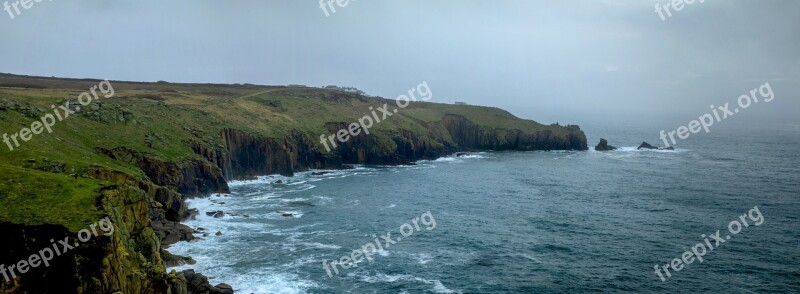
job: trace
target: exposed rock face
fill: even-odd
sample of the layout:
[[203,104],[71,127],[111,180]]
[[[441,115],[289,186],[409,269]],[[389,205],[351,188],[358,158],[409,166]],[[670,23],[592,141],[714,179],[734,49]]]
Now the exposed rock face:
[[226,179],[219,167],[213,165],[208,162],[194,159],[186,160],[180,163],[170,162],[122,147],[111,150],[107,150],[102,148],[96,148],[96,151],[116,160],[134,164],[144,172],[154,184],[167,187],[175,187],[180,194],[187,196],[203,196],[212,193],[229,192]]
[[599,143],[595,146],[595,150],[598,151],[611,151],[617,149],[616,147],[608,145],[608,143],[606,139],[601,138]]
[[[182,293],[187,293],[185,278],[181,275],[167,272],[160,254],[160,243],[158,237],[153,230],[148,215],[150,209],[156,206],[145,191],[135,186],[122,184],[102,189],[97,205],[103,210],[110,212],[108,216],[115,228],[113,235],[95,237],[75,248],[53,259],[49,267],[41,266],[32,269],[12,282],[0,284],[0,293]],[[5,232],[4,241],[0,243],[0,263],[11,264],[26,258],[38,249],[52,247],[49,240],[59,236],[74,238],[75,234],[64,227],[51,225],[33,226],[0,223],[0,231]]]
[[[249,179],[255,176],[270,174],[292,175],[297,172],[313,169],[342,169],[354,164],[394,165],[407,164],[423,159],[434,159],[463,150],[517,150],[521,151],[544,150],[588,150],[584,133],[576,126],[562,127],[565,134],[559,135],[547,130],[530,134],[519,130],[495,129],[476,124],[461,116],[447,115],[439,122],[427,123],[427,134],[401,129],[389,134],[361,134],[351,137],[344,143],[337,141],[330,154],[323,154],[321,144],[310,135],[298,131],[292,132],[280,139],[256,137],[237,130],[225,129],[222,135],[225,141],[225,146],[208,147],[196,142],[190,143],[192,150],[221,171],[225,179]],[[195,162],[195,169],[202,168],[200,184],[190,186],[207,187],[206,189],[187,189],[191,192],[199,192],[228,187],[219,181],[214,169]],[[348,127],[343,123],[329,123],[325,126],[331,134]],[[164,179],[153,182],[182,186],[189,186],[181,183],[181,179]]]
[[476,124],[461,116],[449,114],[445,116],[442,121],[451,138],[463,149],[492,150],[516,150],[520,151],[543,150],[588,150],[587,144],[585,136],[577,126],[569,126],[565,128],[569,131],[567,137],[557,136],[548,130],[536,132],[535,134],[527,134],[519,130],[492,129]]

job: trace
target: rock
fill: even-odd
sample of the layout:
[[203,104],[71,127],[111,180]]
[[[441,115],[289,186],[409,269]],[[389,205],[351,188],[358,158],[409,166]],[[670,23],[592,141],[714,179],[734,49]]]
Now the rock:
[[277,181],[273,183],[275,184],[283,184],[283,181],[281,180],[277,180]]
[[151,224],[153,230],[158,236],[161,241],[161,244],[165,246],[171,245],[181,241],[190,241],[194,239],[194,230],[187,226],[180,223],[166,220],[159,221],[152,221]]
[[324,171],[322,172],[312,172],[312,175],[317,176],[321,175],[330,174],[334,172]]
[[161,249],[161,256],[164,262],[166,267],[171,267],[182,266],[187,264],[192,265],[196,264],[196,261],[191,257],[172,254],[168,251]]
[[217,290],[212,289],[211,293],[218,294],[233,294],[234,292],[233,288],[229,285],[224,283],[217,284],[219,285],[214,286]]
[[188,214],[187,218],[190,220],[195,220],[197,215],[199,215],[200,211],[195,208],[194,208],[187,210]]
[[457,152],[456,155],[456,157],[464,157],[470,154],[467,152]]
[[187,287],[188,293],[192,293],[223,294],[230,294],[234,293],[234,292],[231,286],[226,284],[219,284],[216,286],[211,286],[208,281],[207,277],[201,274],[194,272],[194,270],[186,270],[181,273],[187,281]]
[[216,236],[221,236],[224,234],[220,231],[217,231],[215,235]]
[[645,149],[656,150],[674,150],[674,147],[670,146],[671,147],[658,147],[648,144],[650,143],[644,142],[636,149],[641,150]]
[[642,142],[642,144],[637,148],[638,150],[649,149],[659,149],[659,148],[652,145],[646,142]]
[[294,213],[283,211],[277,211],[277,213],[284,217],[288,217],[289,218],[294,217]]
[[220,218],[225,216],[225,213],[222,211],[211,211],[206,213],[207,216],[211,216],[215,218]]
[[611,151],[617,149],[616,147],[608,145],[607,139],[601,138],[600,141],[596,147],[595,145],[595,150],[598,151]]

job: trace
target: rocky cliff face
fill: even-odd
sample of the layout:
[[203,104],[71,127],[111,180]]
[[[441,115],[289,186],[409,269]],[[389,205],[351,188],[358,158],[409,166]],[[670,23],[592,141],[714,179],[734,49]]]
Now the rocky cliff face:
[[588,150],[585,134],[576,126],[568,126],[563,128],[569,133],[565,136],[558,136],[553,134],[551,130],[538,131],[531,135],[518,130],[494,129],[475,124],[462,116],[454,115],[447,115],[443,118],[442,122],[455,142],[463,148],[481,150],[517,150],[521,151],[544,150]]
[[[159,239],[152,228],[149,214],[162,212],[159,204],[154,202],[152,196],[145,191],[129,184],[129,177],[111,172],[95,170],[95,175],[114,181],[117,185],[105,188],[97,199],[99,207],[105,211],[114,226],[114,234],[109,237],[101,235],[53,259],[48,268],[42,265],[31,270],[10,283],[0,284],[0,293],[186,293],[186,280],[180,273],[167,273],[159,254],[160,246]],[[50,225],[32,226],[5,224],[0,224],[0,231],[12,233],[4,237],[4,242],[0,242],[0,252],[4,253],[0,259],[3,264],[12,264],[23,259],[27,259],[29,255],[45,248],[52,248],[50,240],[55,239],[62,240],[67,236],[72,241],[76,240],[76,234],[63,227]]]
[[[421,159],[433,159],[460,151],[487,150],[515,150],[522,151],[545,150],[588,150],[585,134],[576,126],[563,127],[564,135],[557,135],[549,130],[527,133],[521,130],[494,129],[476,124],[461,116],[455,115],[446,115],[440,122],[428,123],[426,134],[400,129],[388,134],[362,134],[352,137],[344,143],[336,142],[338,146],[328,155],[318,150],[322,148],[315,135],[294,131],[280,139],[254,137],[238,130],[227,129],[221,134],[226,145],[213,148],[206,148],[199,144],[190,144],[193,150],[222,171],[225,179],[245,179],[260,175],[274,174],[291,175],[296,172],[312,169],[339,169],[345,164],[363,164],[386,165],[408,164]],[[347,128],[347,123],[328,123],[326,127],[330,133]],[[214,177],[216,173],[206,173]],[[213,182],[217,180],[201,180]]]

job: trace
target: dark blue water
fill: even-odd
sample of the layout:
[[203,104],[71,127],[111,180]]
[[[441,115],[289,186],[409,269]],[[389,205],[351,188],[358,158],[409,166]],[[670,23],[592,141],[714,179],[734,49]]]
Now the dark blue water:
[[[608,152],[486,152],[466,158],[446,158],[409,167],[366,167],[319,176],[303,173],[291,178],[277,177],[232,184],[233,195],[193,200],[191,205],[203,211],[218,210],[246,215],[214,219],[203,214],[187,225],[206,228],[213,234],[199,241],[174,245],[171,252],[193,256],[199,263],[191,267],[210,276],[213,283],[226,282],[243,293],[573,293],[596,292],[716,292],[753,293],[800,292],[800,197],[800,152],[800,126],[781,125],[768,128],[720,126],[707,134],[698,134],[678,144],[678,151],[636,151],[634,147],[643,140],[657,143],[658,129],[631,126],[588,130],[592,146],[601,134],[623,150]],[[666,264],[720,229],[724,237],[730,222],[757,206],[764,223],[749,226],[705,255],[702,263],[695,261],[662,282],[652,267]],[[393,238],[401,237],[398,227],[430,211],[436,227],[419,223],[420,230],[375,255],[373,262],[362,262],[329,278],[321,262],[339,259],[391,230]],[[288,184],[270,185],[279,178]]]

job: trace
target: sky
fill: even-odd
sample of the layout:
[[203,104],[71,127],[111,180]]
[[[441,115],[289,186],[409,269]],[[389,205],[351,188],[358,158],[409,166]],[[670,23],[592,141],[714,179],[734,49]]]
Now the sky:
[[709,111],[711,104],[735,103],[740,95],[769,82],[776,99],[747,108],[744,120],[764,121],[781,120],[800,125],[797,113],[800,101],[800,1],[697,0],[662,18],[654,7],[668,5],[669,1],[639,0],[610,0],[494,1],[450,0],[440,1],[406,0],[400,1],[354,0],[341,7],[334,2],[323,11],[319,1],[305,0],[214,1],[208,0],[43,0],[11,18],[8,11],[0,11],[0,72],[31,75],[140,81],[247,83],[267,85],[303,84],[311,86],[336,85],[356,87],[370,94],[393,98],[426,80],[434,94],[431,102],[451,103],[457,101],[503,108],[521,117],[548,123],[584,122],[587,118],[630,121],[656,119],[683,124]]

